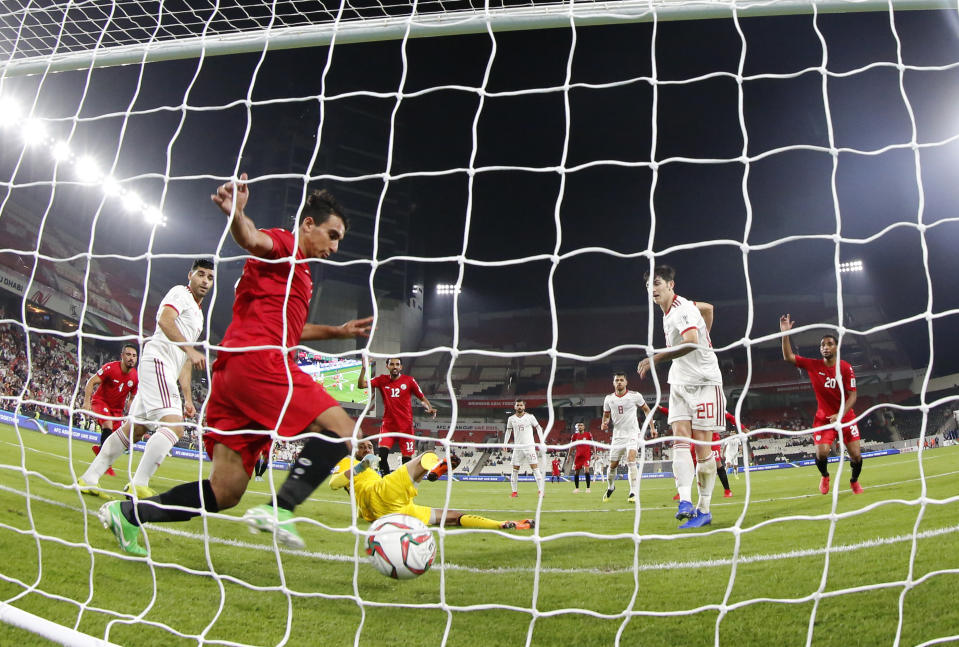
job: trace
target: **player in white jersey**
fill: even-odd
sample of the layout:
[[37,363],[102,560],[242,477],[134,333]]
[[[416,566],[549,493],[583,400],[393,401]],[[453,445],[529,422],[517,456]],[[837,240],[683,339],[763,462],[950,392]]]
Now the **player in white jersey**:
[[[149,487],[149,480],[183,433],[183,419],[197,414],[192,400],[191,383],[193,369],[203,370],[206,363],[206,357],[191,346],[198,339],[205,319],[199,305],[214,283],[214,266],[209,260],[197,259],[188,274],[188,285],[175,286],[164,296],[157,313],[157,327],[153,336],[145,345],[140,362],[140,388],[130,407],[128,421],[104,443],[98,456],[78,481],[83,493],[107,496],[101,491],[93,489],[106,469],[133,443],[138,442],[149,429],[153,431],[132,481],[123,490],[144,499],[155,494]],[[184,392],[182,404],[177,386]]]
[[511,435],[514,439],[514,447],[512,453],[512,470],[510,478],[511,490],[511,497],[518,497],[518,476],[521,460],[525,460],[532,471],[537,484],[539,497],[544,495],[544,479],[539,466],[539,455],[533,433],[533,429],[537,429],[539,436],[539,442],[541,447],[545,445],[545,437],[543,429],[533,415],[526,412],[524,400],[517,400],[514,405],[514,414],[508,418],[504,440],[504,444],[509,444]]
[[[650,409],[641,394],[627,389],[626,373],[616,372],[613,379],[614,393],[606,396],[603,408],[602,430],[606,431],[611,420],[613,424],[613,430],[607,477],[607,490],[602,501],[607,501],[612,495],[615,489],[616,473],[619,464],[625,456],[628,469],[629,493],[627,502],[636,502],[638,498],[639,475],[636,461],[641,435],[638,413],[641,409],[647,418],[650,414]],[[654,428],[650,433],[656,437]]]
[[[710,502],[717,474],[716,461],[711,458],[712,433],[725,431],[725,400],[720,369],[709,336],[712,320],[712,305],[695,303],[675,294],[675,270],[666,265],[656,267],[651,282],[647,272],[646,281],[654,302],[663,310],[663,324],[668,350],[641,361],[637,370],[642,379],[655,364],[672,361],[668,376],[670,391],[668,422],[678,439],[673,448],[673,470],[680,499],[676,519],[687,520],[679,528],[696,528],[711,524]],[[689,437],[704,443],[696,445],[697,463],[695,468],[687,445]],[[690,501],[694,473],[698,480],[699,502],[695,508]]]

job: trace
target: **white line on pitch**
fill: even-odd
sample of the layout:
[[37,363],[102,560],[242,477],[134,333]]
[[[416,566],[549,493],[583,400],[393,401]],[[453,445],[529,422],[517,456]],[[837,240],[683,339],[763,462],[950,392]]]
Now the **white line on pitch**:
[[[208,536],[159,524],[145,524],[146,530],[217,544],[272,553],[275,549],[272,545],[243,542],[239,540]],[[639,564],[635,570],[641,572],[681,569],[696,569],[731,565],[735,562],[731,557],[721,559],[680,562],[676,561]],[[824,554],[828,551],[824,548],[819,548],[789,551],[784,553],[741,556],[735,560],[736,565],[741,565],[815,556]],[[829,554],[848,553],[865,549],[912,541],[914,536],[910,534],[891,537],[879,537],[851,544],[835,545],[828,550]],[[519,573],[534,573],[536,568],[508,567],[483,569],[447,562],[434,567],[480,574]],[[287,549],[280,547],[280,553],[337,562],[367,561],[365,557],[360,556]],[[633,568],[610,569],[541,567],[538,572],[561,574],[613,574],[634,572]],[[959,524],[920,532],[915,535],[916,540],[931,538],[959,532]],[[63,502],[31,494],[30,499],[78,512],[82,509]],[[26,497],[27,493],[1,484],[0,489]],[[96,516],[93,510],[87,509],[87,515]]]

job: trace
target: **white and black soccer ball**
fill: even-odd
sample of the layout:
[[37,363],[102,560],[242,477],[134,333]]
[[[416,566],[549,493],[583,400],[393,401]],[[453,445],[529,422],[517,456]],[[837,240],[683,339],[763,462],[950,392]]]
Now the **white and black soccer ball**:
[[366,553],[370,555],[373,566],[382,574],[395,579],[412,579],[428,571],[434,562],[436,554],[436,545],[433,534],[429,528],[417,518],[402,514],[391,514],[378,519],[370,526],[366,544]]

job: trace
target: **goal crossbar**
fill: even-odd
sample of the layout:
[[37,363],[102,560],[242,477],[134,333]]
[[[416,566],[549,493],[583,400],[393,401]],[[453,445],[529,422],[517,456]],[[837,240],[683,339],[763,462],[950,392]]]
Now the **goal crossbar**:
[[[0,67],[0,78],[101,67],[221,55],[260,52],[266,47],[272,50],[327,46],[335,39],[340,44],[484,33],[491,29],[498,32],[569,27],[572,21],[578,26],[590,26],[616,23],[727,18],[735,13],[741,17],[752,17],[812,13],[814,4],[819,13],[907,10],[957,9],[956,0],[768,0],[761,2],[743,2],[739,0],[720,0],[697,2],[686,0],[616,0],[603,2],[577,2],[539,3],[513,7],[477,8],[447,12],[423,10],[429,3],[418,4],[416,13],[373,18],[356,18],[305,25],[225,31],[207,28],[207,34],[184,37],[162,36],[157,39],[68,51],[38,48],[27,56],[12,50]],[[8,24],[27,18],[27,9],[0,16]],[[214,23],[212,16],[210,22],[193,23],[194,30],[200,32]],[[57,10],[47,7],[44,12],[55,16]],[[95,42],[95,34],[86,35]]]

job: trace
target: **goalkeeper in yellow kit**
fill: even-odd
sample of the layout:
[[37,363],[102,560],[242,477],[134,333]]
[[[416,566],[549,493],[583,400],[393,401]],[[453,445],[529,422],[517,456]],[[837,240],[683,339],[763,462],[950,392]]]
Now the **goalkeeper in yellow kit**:
[[454,469],[460,460],[452,454],[448,460],[440,461],[434,452],[425,452],[383,478],[376,469],[379,458],[375,455],[372,443],[367,440],[358,441],[354,459],[347,456],[336,465],[330,483],[331,489],[346,489],[348,493],[352,487],[359,513],[369,523],[385,515],[396,513],[410,515],[427,524],[442,525],[457,525],[468,528],[497,529],[529,529],[534,527],[533,520],[511,521],[498,521],[456,510],[447,510],[444,517],[442,510],[416,504],[414,499],[418,492],[416,486],[422,479],[435,480],[447,471],[450,463]]

